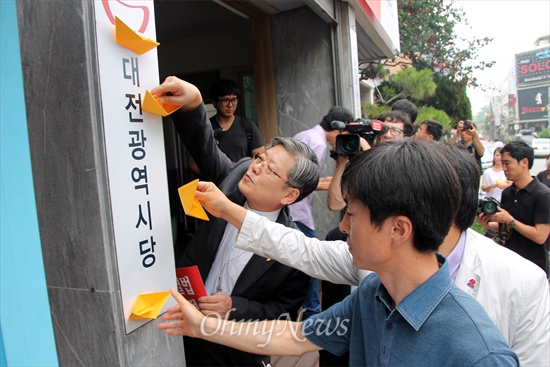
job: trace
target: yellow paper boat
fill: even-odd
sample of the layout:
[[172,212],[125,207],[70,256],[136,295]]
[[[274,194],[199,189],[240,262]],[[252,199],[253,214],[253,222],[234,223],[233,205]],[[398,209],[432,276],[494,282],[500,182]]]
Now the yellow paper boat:
[[177,189],[186,215],[192,216],[203,220],[210,221],[206,213],[200,203],[195,197],[195,193],[198,183],[199,179],[197,179]]
[[129,317],[129,321],[130,320],[156,319],[170,295],[170,292],[159,292],[155,293],[143,294],[138,295],[132,313]]
[[154,114],[162,116],[166,116],[172,113],[180,108],[180,106],[165,103],[161,103],[156,99],[153,96],[147,89],[146,92],[142,107],[143,110]]
[[121,45],[131,50],[140,55],[145,53],[158,46],[160,43],[140,35],[136,32],[131,29],[121,20],[117,17],[115,17],[116,38],[116,42]]

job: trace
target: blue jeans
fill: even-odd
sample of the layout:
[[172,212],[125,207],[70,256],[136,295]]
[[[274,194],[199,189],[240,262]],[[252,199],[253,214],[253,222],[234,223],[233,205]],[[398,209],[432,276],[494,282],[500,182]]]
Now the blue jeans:
[[[304,315],[304,319],[312,315],[312,314],[319,313],[321,309],[321,305],[319,291],[319,281],[315,278],[311,278],[310,282],[309,282],[307,294],[302,306],[305,310]],[[308,227],[300,222],[296,221],[295,223],[300,230],[308,237],[313,238],[317,237],[316,231]]]

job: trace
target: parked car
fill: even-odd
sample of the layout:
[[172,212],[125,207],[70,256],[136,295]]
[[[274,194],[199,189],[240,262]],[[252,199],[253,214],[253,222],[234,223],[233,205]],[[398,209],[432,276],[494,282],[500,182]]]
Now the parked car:
[[515,140],[523,140],[525,143],[530,144],[531,144],[532,140],[539,137],[538,136],[535,132],[534,132],[530,130],[520,130],[518,134],[515,135]]
[[550,155],[550,139],[546,138],[535,138],[537,139],[532,139],[531,143],[532,149],[533,147],[535,157],[546,157],[549,153]]

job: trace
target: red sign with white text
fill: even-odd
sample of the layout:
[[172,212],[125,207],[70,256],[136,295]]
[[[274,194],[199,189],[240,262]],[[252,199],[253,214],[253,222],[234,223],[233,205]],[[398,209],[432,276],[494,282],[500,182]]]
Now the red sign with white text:
[[516,73],[518,86],[521,85],[542,83],[550,80],[550,47],[547,47],[515,55],[516,61]]
[[178,288],[178,292],[182,294],[189,302],[193,304],[198,308],[198,298],[208,296],[201,276],[197,266],[189,266],[191,267],[177,268],[176,271],[177,282]]

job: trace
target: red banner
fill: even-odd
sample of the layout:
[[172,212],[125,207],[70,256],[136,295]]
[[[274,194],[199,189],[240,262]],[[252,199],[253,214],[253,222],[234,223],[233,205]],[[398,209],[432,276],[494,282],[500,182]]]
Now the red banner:
[[197,266],[193,266],[181,268],[177,268],[176,273],[178,290],[189,302],[193,304],[198,308],[198,298],[202,297],[207,296],[207,293],[204,284]]

